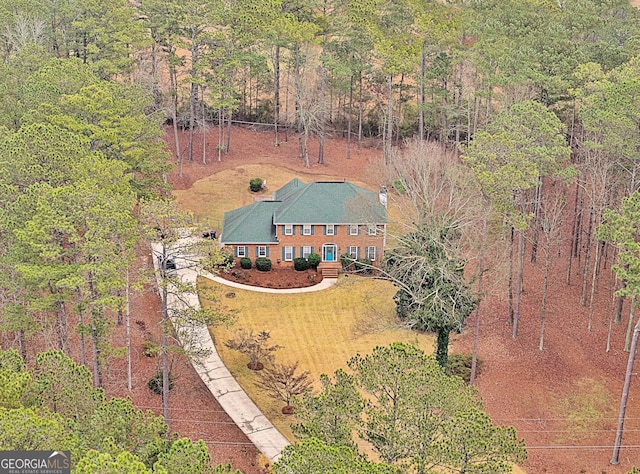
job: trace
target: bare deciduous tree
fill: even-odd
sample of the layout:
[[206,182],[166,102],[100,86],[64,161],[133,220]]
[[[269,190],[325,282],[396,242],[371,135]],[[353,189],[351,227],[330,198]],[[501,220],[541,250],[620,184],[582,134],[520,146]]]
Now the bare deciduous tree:
[[286,404],[282,409],[283,414],[293,414],[293,407],[290,402],[294,397],[302,394],[310,388],[312,383],[309,377],[310,373],[306,371],[296,374],[299,362],[297,361],[292,364],[282,364],[276,363],[271,367],[266,367],[260,374],[260,378],[256,385],[265,390],[270,397],[277,400],[281,401]]
[[263,330],[256,334],[250,329],[243,328],[236,331],[236,336],[225,343],[228,348],[235,350],[249,357],[250,361],[247,365],[251,370],[263,370],[265,362],[272,362],[274,358],[274,352],[282,346],[268,344],[270,337],[270,333]]

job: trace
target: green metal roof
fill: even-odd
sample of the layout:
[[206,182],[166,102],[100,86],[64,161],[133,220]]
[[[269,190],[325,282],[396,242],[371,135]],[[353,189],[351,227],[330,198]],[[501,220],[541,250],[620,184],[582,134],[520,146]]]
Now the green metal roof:
[[274,201],[262,201],[225,213],[222,227],[221,242],[226,244],[243,243],[277,243],[274,225],[294,224],[382,224],[387,222],[386,208],[380,203],[378,194],[345,181],[334,182],[322,181],[306,184],[296,178],[274,192]]

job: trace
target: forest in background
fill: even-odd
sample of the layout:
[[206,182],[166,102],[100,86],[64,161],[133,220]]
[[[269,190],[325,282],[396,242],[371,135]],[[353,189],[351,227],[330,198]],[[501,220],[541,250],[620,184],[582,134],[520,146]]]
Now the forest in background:
[[[511,274],[508,287],[513,336],[517,334],[526,244],[533,262],[542,248],[546,258],[563,242],[570,241],[571,253],[565,279],[581,278],[582,305],[593,306],[599,273],[621,254],[619,295],[614,321],[621,322],[625,296],[633,303],[638,291],[635,247],[638,151],[640,114],[639,11],[626,1],[496,1],[347,0],[314,2],[265,0],[227,1],[19,1],[0,1],[1,56],[0,73],[0,304],[3,347],[16,347],[25,361],[35,360],[36,348],[57,348],[71,355],[75,339],[79,345],[78,361],[91,367],[94,386],[100,386],[103,369],[119,351],[107,343],[111,325],[123,322],[129,273],[140,234],[138,207],[146,199],[167,194],[165,175],[171,162],[180,167],[184,161],[222,159],[232,145],[230,125],[235,121],[269,125],[277,147],[282,134],[296,134],[301,159],[310,166],[309,139],[320,143],[315,161],[322,164],[326,136],[345,136],[349,150],[370,138],[381,140],[386,164],[401,163],[407,139],[431,140],[456,151],[477,180],[478,192],[492,213],[486,219],[497,235],[510,235]],[[194,156],[193,145],[210,126],[218,128],[217,157]],[[410,187],[410,178],[397,171],[387,177],[399,189]],[[165,149],[162,125],[174,127],[175,149]],[[631,344],[635,304],[629,304],[627,350]],[[186,144],[178,141],[178,129],[188,131]],[[560,214],[570,215],[570,226],[561,227]],[[543,348],[544,308],[539,347]]]

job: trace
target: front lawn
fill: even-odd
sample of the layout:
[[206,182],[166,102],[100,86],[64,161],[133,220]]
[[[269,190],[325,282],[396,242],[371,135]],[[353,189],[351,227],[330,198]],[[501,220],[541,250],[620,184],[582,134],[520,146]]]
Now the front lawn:
[[[337,285],[330,289],[318,292],[295,294],[277,294],[261,293],[224,287],[220,293],[226,306],[239,311],[238,320],[233,328],[211,327],[212,338],[223,361],[240,384],[263,412],[289,439],[293,439],[288,425],[292,417],[281,415],[282,404],[269,398],[253,384],[258,375],[246,367],[247,357],[223,345],[234,333],[236,328],[249,328],[257,332],[265,330],[270,332],[272,343],[283,346],[276,353],[276,361],[283,363],[299,362],[299,368],[310,372],[316,385],[321,373],[331,374],[338,368],[346,368],[346,361],[358,352],[367,353],[377,345],[385,345],[397,341],[409,342],[421,348],[428,354],[433,353],[433,336],[398,328],[393,297],[395,288],[388,282],[352,276],[341,276]],[[199,286],[219,285],[209,280],[199,279]],[[228,293],[233,293],[233,297],[225,297]]]

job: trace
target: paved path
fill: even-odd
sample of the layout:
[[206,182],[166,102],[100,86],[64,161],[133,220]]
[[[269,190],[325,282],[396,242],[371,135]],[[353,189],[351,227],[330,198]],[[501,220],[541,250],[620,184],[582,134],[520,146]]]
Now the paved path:
[[[200,360],[192,360],[193,366],[205,384],[226,412],[251,441],[270,461],[275,462],[289,442],[272,424],[248,396],[233,377],[222,361],[216,349],[206,325],[191,325],[187,327],[178,327],[178,323],[174,320],[174,326],[179,337],[181,333],[189,332],[189,341],[182,340],[182,344],[188,344],[207,350],[208,356]],[[201,275],[228,286],[256,291],[275,293],[296,293],[322,290],[334,285],[337,279],[323,279],[321,283],[305,288],[279,290],[255,287],[231,282],[207,272],[201,272]],[[180,294],[170,293],[167,298],[170,312],[174,313],[188,307],[199,308],[199,300],[196,292],[185,292]],[[192,284],[195,289],[198,272],[191,259],[187,260],[174,254],[178,277],[185,283]],[[153,244],[152,249],[154,265],[158,271],[157,255],[161,253],[160,246]]]

